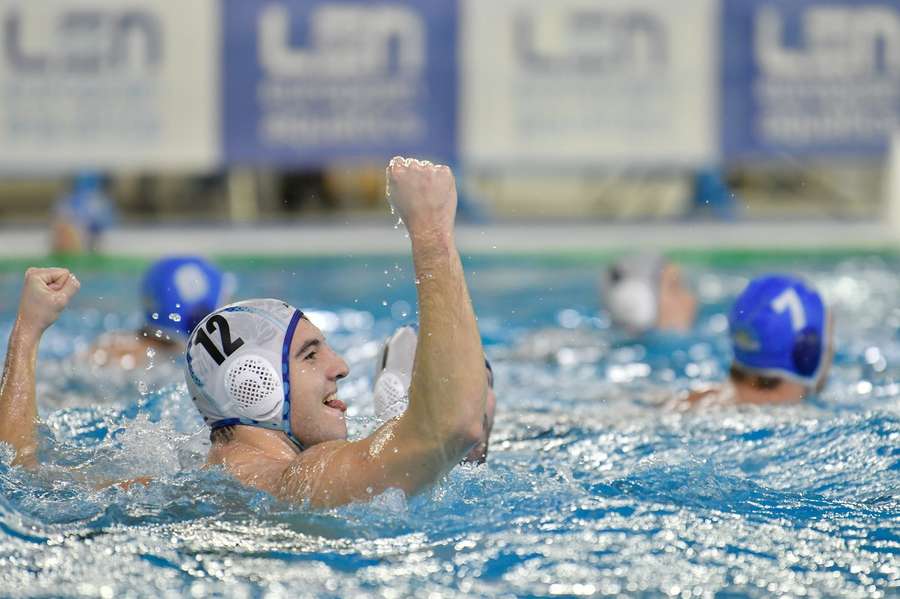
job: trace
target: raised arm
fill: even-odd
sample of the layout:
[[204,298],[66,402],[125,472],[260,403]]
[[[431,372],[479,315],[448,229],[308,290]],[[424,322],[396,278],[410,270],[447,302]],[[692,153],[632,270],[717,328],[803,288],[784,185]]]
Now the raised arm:
[[390,200],[405,222],[410,237],[418,291],[420,329],[410,389],[410,406],[401,422],[412,436],[435,437],[442,440],[449,462],[440,466],[442,470],[456,464],[480,435],[485,408],[486,384],[484,373],[484,354],[453,231],[457,199],[454,177],[448,167],[394,159],[389,167]]
[[411,494],[418,492],[452,468],[481,437],[485,410],[486,382],[483,351],[453,232],[457,199],[454,179],[449,167],[395,157],[387,168],[389,200],[405,224],[411,241],[418,296],[420,328],[411,382],[409,407],[401,417],[384,425],[369,438],[354,443],[338,442],[323,443],[306,450],[284,474],[276,494],[289,499],[309,499],[314,505],[328,506],[366,499],[393,486]]
[[9,341],[3,376],[0,382],[0,442],[10,443],[16,453],[12,464],[33,467],[37,465],[36,453],[37,443],[36,435],[37,415],[35,383],[35,372],[39,342],[44,331],[53,324],[81,285],[76,277],[64,268],[29,268],[25,274],[25,279],[17,316]]

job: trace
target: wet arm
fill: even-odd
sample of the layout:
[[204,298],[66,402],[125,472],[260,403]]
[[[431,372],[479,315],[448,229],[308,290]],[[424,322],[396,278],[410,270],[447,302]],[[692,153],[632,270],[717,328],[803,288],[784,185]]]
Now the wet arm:
[[18,319],[10,336],[2,380],[0,380],[0,441],[10,444],[15,451],[14,464],[34,468],[37,464],[36,456],[37,440],[37,416],[35,382],[35,374],[38,345],[42,334]]
[[44,331],[53,324],[80,287],[77,278],[66,269],[56,268],[30,268],[26,272],[18,313],[10,338],[2,380],[0,380],[0,441],[10,444],[15,451],[13,464],[33,467],[37,465],[36,453],[37,443],[37,416],[35,378],[38,346]]
[[461,263],[452,234],[427,233],[423,235],[411,235],[414,262],[418,286],[420,329],[410,390],[409,408],[397,425],[397,435],[427,443],[431,439],[441,441],[442,449],[435,457],[440,461],[432,466],[444,470],[451,468],[480,437],[485,406],[486,389],[483,350]]
[[453,233],[456,202],[455,182],[448,167],[394,158],[387,169],[393,204],[400,213],[409,232],[418,290],[420,326],[411,382],[409,407],[399,419],[387,423],[368,438],[355,442],[338,441],[320,444],[308,449],[283,471],[277,484],[276,495],[289,500],[308,500],[315,506],[327,507],[370,498],[388,488],[400,488],[408,494],[417,493],[451,469],[482,436],[487,388],[483,350]]

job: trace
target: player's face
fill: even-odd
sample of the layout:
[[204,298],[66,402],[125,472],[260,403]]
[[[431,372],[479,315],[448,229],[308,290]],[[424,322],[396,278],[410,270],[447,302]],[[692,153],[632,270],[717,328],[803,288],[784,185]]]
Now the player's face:
[[348,437],[345,416],[346,406],[337,396],[337,382],[348,374],[349,370],[345,361],[330,348],[320,330],[304,318],[298,324],[290,347],[289,375],[291,406],[291,427],[295,436],[307,447],[323,442]]

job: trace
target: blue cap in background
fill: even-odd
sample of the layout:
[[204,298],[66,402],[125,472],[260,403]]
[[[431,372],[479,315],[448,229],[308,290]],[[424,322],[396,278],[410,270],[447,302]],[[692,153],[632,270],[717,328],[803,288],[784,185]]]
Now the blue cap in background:
[[818,292],[798,278],[785,275],[765,275],[752,280],[736,300],[729,315],[729,326],[735,364],[762,375],[784,377],[811,386],[815,385],[825,361],[828,339],[828,320],[826,307]]
[[160,259],[149,268],[144,275],[142,285],[142,296],[147,326],[152,328],[187,336],[203,318],[225,302],[233,291],[227,277],[219,269],[203,258],[192,256],[179,256]]

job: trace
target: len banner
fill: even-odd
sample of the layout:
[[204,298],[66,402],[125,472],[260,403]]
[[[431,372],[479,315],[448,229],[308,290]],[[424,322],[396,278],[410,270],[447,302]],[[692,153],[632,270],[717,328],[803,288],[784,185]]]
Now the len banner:
[[225,151],[228,162],[312,167],[343,159],[383,159],[399,152],[443,161],[452,160],[455,148],[456,76],[456,3],[427,0],[395,0],[383,2],[352,2],[281,0],[224,0],[224,75]]
[[209,169],[219,161],[216,39],[219,33],[215,0],[157,2],[152,0],[69,0],[62,2],[0,0],[0,172],[30,172],[104,168],[150,168]]
[[713,0],[672,1],[668,0],[462,0],[462,47],[461,154],[467,164],[487,166],[519,165],[696,165],[714,161],[718,144],[716,83],[717,5]]
[[900,128],[900,0],[729,0],[724,3],[721,29],[723,53],[723,105],[722,146],[726,159],[883,155],[892,133]]

